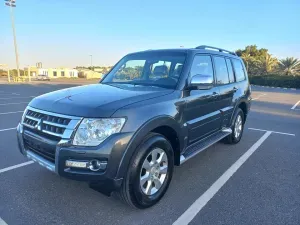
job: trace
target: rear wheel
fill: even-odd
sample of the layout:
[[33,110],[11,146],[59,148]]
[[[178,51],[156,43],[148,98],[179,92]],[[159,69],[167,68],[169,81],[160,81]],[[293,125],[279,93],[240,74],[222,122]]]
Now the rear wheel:
[[171,144],[161,134],[151,133],[145,137],[143,142],[138,148],[132,159],[126,176],[124,179],[121,189],[118,194],[122,200],[131,206],[142,209],[150,207],[157,203],[163,196],[167,190],[172,177],[174,164],[174,158]]
[[238,108],[235,113],[233,119],[234,117],[234,122],[231,128],[232,130],[232,134],[231,134],[224,139],[225,143],[231,144],[235,144],[239,142],[240,141],[243,134],[244,126],[244,115],[243,111],[239,108]]

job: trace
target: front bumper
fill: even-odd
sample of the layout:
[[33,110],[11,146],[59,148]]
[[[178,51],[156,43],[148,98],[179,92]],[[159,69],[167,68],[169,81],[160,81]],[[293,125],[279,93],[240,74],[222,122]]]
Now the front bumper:
[[[121,133],[113,135],[98,146],[94,147],[83,147],[73,146],[69,140],[61,140],[53,146],[55,149],[55,161],[52,162],[41,155],[27,148],[23,141],[26,139],[31,138],[34,143],[38,146],[49,145],[54,143],[40,136],[31,135],[28,131],[24,129],[23,125],[19,124],[17,128],[18,143],[20,151],[23,155],[51,171],[63,177],[75,180],[86,181],[95,184],[105,184],[106,189],[113,190],[118,189],[122,183],[122,178],[116,179],[116,176],[119,166],[121,160],[129,142],[133,135],[133,133]],[[98,171],[92,171],[88,169],[67,167],[65,162],[69,160],[82,161],[89,161],[95,159],[105,163],[102,169]]]

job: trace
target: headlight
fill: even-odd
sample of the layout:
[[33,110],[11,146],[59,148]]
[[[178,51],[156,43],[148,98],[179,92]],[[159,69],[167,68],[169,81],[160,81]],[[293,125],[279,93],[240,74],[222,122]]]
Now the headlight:
[[125,118],[110,118],[108,119],[83,119],[77,130],[73,141],[73,145],[88,146],[97,146],[112,134],[120,132],[125,122]]

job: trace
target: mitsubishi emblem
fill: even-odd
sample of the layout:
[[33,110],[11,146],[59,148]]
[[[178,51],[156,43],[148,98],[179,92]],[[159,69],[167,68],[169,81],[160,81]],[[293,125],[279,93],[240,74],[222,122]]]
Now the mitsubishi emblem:
[[36,129],[40,131],[42,130],[42,119],[40,119],[35,126]]

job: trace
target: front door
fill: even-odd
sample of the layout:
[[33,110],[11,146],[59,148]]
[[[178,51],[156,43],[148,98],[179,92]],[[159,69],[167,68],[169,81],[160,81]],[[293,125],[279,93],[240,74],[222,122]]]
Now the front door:
[[[194,90],[186,91],[185,94],[186,106],[185,110],[184,115],[185,120],[188,127],[188,145],[193,143],[215,132],[220,129],[221,125],[221,112],[217,103],[218,98],[219,94],[219,87],[215,86],[208,90]],[[214,77],[212,62],[211,56],[207,55],[196,55],[193,62],[189,76],[191,77],[195,75],[209,75]]]

